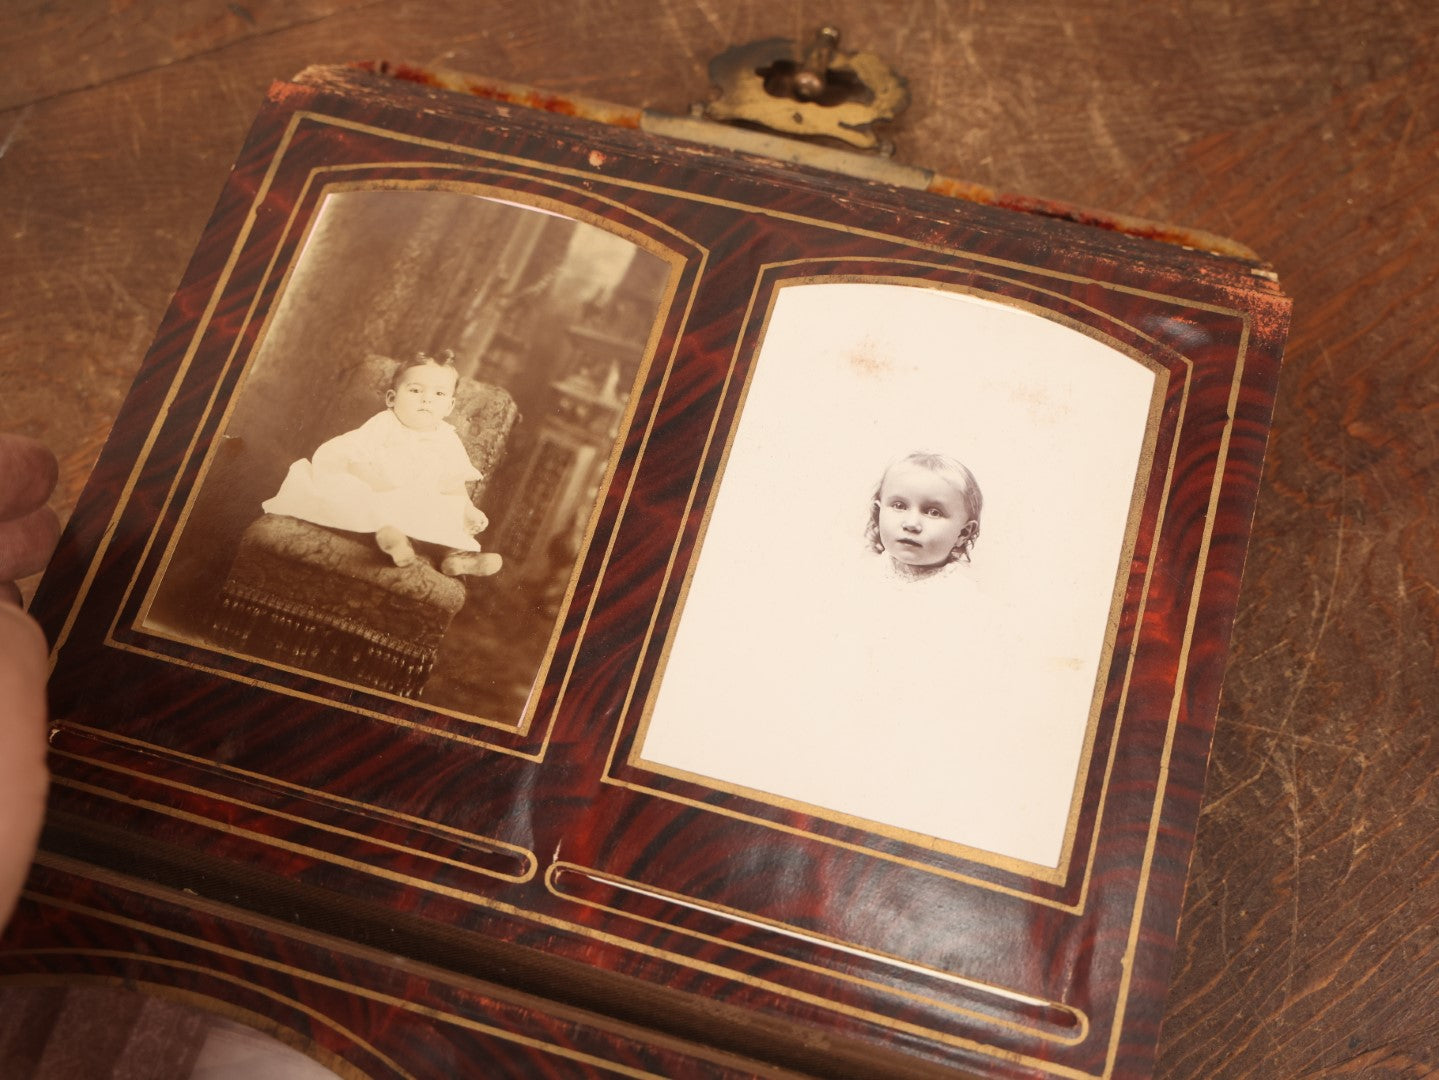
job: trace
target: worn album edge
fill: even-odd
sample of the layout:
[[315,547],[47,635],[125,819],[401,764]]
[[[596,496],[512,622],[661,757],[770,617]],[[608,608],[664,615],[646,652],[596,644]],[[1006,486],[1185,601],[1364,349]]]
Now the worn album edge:
[[636,128],[659,137],[702,144],[786,164],[799,165],[944,196],[971,203],[1061,220],[1252,264],[1248,271],[1257,280],[1277,286],[1277,274],[1252,249],[1233,239],[1210,232],[1055,200],[1003,191],[886,158],[721,123],[694,116],[678,116],[441,68],[375,59],[341,66],[317,64],[297,73],[293,82],[314,85],[345,82],[348,74],[361,71],[420,85],[621,127]]

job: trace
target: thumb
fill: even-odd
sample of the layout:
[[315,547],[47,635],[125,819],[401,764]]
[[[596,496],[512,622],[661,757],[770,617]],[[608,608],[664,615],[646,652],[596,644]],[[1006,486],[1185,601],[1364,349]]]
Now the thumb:
[[0,927],[9,918],[32,859],[40,830],[48,788],[45,685],[47,670],[47,646],[39,626],[17,606],[0,600]]

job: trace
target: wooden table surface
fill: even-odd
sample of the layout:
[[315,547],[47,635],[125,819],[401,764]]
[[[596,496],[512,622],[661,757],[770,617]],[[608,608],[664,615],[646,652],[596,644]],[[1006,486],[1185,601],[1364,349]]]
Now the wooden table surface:
[[1238,238],[1273,262],[1296,308],[1214,751],[1157,1071],[1162,1078],[1439,1077],[1439,675],[1439,505],[1439,249],[1432,237],[1439,220],[1439,5],[1417,2],[1148,3],[835,2],[464,0],[194,0],[188,3],[14,0],[0,8],[0,427],[44,438],[63,459],[57,510],[71,510],[268,83],[316,62],[385,57],[441,66],[677,113],[707,96],[706,60],[729,45],[770,36],[805,37],[824,21],[841,26],[847,46],[877,51],[908,76],[914,103],[893,130],[899,159],[982,184],[1186,225]]

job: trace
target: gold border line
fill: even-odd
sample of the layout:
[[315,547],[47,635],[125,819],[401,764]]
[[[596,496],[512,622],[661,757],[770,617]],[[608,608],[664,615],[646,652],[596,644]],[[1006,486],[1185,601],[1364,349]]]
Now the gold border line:
[[[330,698],[293,688],[286,688],[200,663],[116,640],[103,642],[108,647],[123,652],[143,656],[175,666],[214,675],[257,688],[272,690],[294,699],[337,708],[341,711],[387,722],[396,727],[423,732],[429,735],[527,761],[538,762],[543,760],[543,751],[527,752],[486,742],[480,739],[415,721],[339,703]],[[303,670],[272,664],[276,669],[304,675],[317,681],[332,681]],[[70,722],[62,718],[56,722],[67,730],[101,730]],[[142,743],[169,752],[170,748],[162,744]]]
[[[724,906],[696,901],[686,895],[564,861],[550,863],[543,878],[547,890],[559,898],[672,932],[681,933],[708,943],[739,950],[770,961],[909,1000],[916,1003],[1067,1046],[1080,1044],[1087,1037],[1090,1022],[1086,1013],[1067,1004],[1025,994],[1003,986],[902,959],[891,954],[856,946],[835,938]],[[624,892],[657,899],[685,908],[865,960],[964,988],[976,994],[1003,999],[1010,1004],[1017,1003],[1055,1010],[1073,1016],[1078,1034],[1062,1038],[1037,1027],[999,1018],[937,998],[933,998],[756,947],[744,945],[709,934],[678,927],[613,906],[590,901],[562,889],[554,879],[565,870]]]
[[[233,367],[242,344],[302,207],[307,199],[311,182],[317,169],[307,175],[273,246],[224,361],[212,382],[210,392],[191,431],[187,446],[174,473],[168,490],[154,521],[105,638],[107,645],[113,639],[124,609],[128,606],[138,578],[155,545],[162,522],[174,502],[185,471],[194,456],[196,446],[220,396],[220,388]],[[140,620],[147,614],[159,584],[160,570],[168,565],[179,533],[183,528],[187,514],[183,513],[172,531],[172,538],[141,605]],[[201,473],[191,487],[185,510],[193,503],[204,472],[218,450],[219,438],[213,440]],[[296,255],[302,254],[319,209],[318,202],[297,244]],[[227,399],[224,415],[228,415],[234,399],[240,391],[248,361],[241,369],[241,378]],[[261,336],[282,296],[278,293],[263,321]],[[287,264],[278,289],[283,289],[295,265],[296,259]],[[288,150],[290,132],[276,149],[277,160]],[[217,284],[216,291],[222,295],[231,282],[227,273]],[[196,332],[197,339],[202,339],[208,327],[199,325]],[[251,210],[257,211],[261,202],[257,198]],[[259,338],[250,359],[259,351]]]
[[[594,216],[554,197],[542,198],[537,202],[528,202],[518,193],[492,183],[471,182],[415,181],[391,177],[371,183],[355,182],[322,185],[316,206],[316,210],[332,190],[408,189],[457,191],[493,201],[517,203],[543,210],[559,207],[571,212],[559,216],[624,237],[641,249],[669,264],[670,272],[667,287],[653,319],[644,357],[627,401],[627,407],[612,444],[604,483],[597,494],[587,529],[587,542],[592,542],[603,507],[604,497],[623,449],[626,434],[631,428],[639,405],[641,385],[649,372],[655,368],[655,351],[665,326],[670,322],[679,283],[690,266],[695,266],[694,280],[689,289],[682,317],[676,327],[675,342],[663,367],[662,390],[676,361],[709,255],[708,250],[674,228],[647,215],[630,210],[614,200],[592,195],[580,189],[539,178],[524,177],[571,195],[588,196],[617,208],[632,218],[647,222],[695,250],[688,255],[662,245],[628,226],[615,228],[609,221],[603,227],[588,219]],[[418,721],[403,721],[386,713],[367,709],[305,693],[195,661],[188,661],[116,638],[116,630],[159,535],[161,521],[176,497],[183,466],[177,473],[160,513],[157,517],[104,641],[106,645],[224,677],[253,686],[261,686],[279,693],[328,704],[346,711],[406,727],[449,734]],[[366,162],[342,166],[329,166],[313,169],[307,174],[290,215],[278,238],[269,263],[257,286],[249,309],[223,366],[216,378],[211,395],[195,428],[184,456],[186,464],[193,458],[200,434],[213,410],[220,386],[234,365],[244,331],[252,319],[260,297],[272,275],[280,253],[293,229],[294,221],[308,201],[317,175],[378,169],[395,170],[429,168],[429,162],[384,163]],[[594,605],[594,595],[581,624],[575,647],[558,693],[548,726],[537,751],[527,752],[511,747],[458,735],[459,741],[472,742],[495,750],[536,761],[543,760],[569,677]],[[496,728],[523,738],[527,733],[531,717],[529,704],[519,725],[510,725],[373,691],[367,688],[359,688],[368,693],[424,708],[431,712]],[[164,564],[155,573],[139,614],[131,627],[133,632],[215,652],[205,643],[178,637],[160,630],[140,626],[157,589],[164,569]],[[183,529],[201,483],[219,444],[212,444],[201,473],[192,487],[183,516],[172,531],[165,557],[166,564]],[[553,661],[553,644],[563,629],[564,609],[557,615],[545,657],[536,673],[534,683],[539,683]],[[270,667],[342,687],[353,685],[304,670],[253,657]],[[233,412],[234,401],[247,377],[246,372],[262,342],[258,341],[242,368],[240,382],[231,394],[220,424]],[[576,560],[566,592],[565,603],[572,601],[583,556],[583,552]],[[656,396],[647,430],[653,427],[654,415],[663,403],[663,396]],[[503,177],[515,177],[521,175],[492,168],[491,173]],[[217,293],[222,293],[228,285],[228,268],[226,275],[217,285]],[[293,259],[287,267],[281,287],[287,282],[294,267]],[[442,168],[474,170],[474,166],[446,165]],[[188,355],[185,367],[179,374],[177,385],[188,372]],[[280,156],[288,147],[288,138],[275,152]],[[305,231],[307,236],[316,215],[312,212]],[[196,341],[203,337],[206,327],[200,326],[196,333]],[[265,330],[274,312],[273,304],[265,319]],[[606,555],[613,548],[614,536],[613,531]],[[621,518],[617,516],[613,529],[617,532]],[[246,654],[220,653],[236,657]],[[489,192],[510,197],[501,199]],[[641,243],[634,237],[642,237],[645,242]],[[148,445],[143,454],[148,458]],[[167,417],[162,413],[161,422]]]
[[[973,260],[1020,268],[1032,273],[1040,273],[1055,279],[1084,282],[1115,291],[1155,299],[1194,310],[1203,310],[1241,318],[1245,328],[1231,385],[1231,402],[1236,398],[1242,377],[1244,355],[1250,321],[1246,315],[1233,309],[1183,299],[1136,288],[1108,283],[1060,272],[1044,272],[1033,266],[977,255],[969,255]],[[1213,524],[1213,510],[1216,505],[1226,459],[1229,433],[1236,418],[1232,407],[1225,424],[1220,456],[1216,463],[1215,477],[1208,521],[1195,579],[1190,617],[1187,621],[1185,643],[1181,654],[1187,660],[1188,643],[1192,638],[1192,632],[1203,568],[1207,564],[1208,540]],[[1154,843],[1157,816],[1160,812],[1164,784],[1157,785],[1149,843],[1146,848],[1141,877],[1141,889],[1136,893],[1131,938],[1131,945],[1137,940],[1137,927],[1142,919],[1143,899],[1147,884]],[[710,198],[702,200],[718,205],[724,205],[754,213],[818,225],[830,231],[835,231],[837,227],[833,224],[738,203]],[[1175,702],[1171,712],[1171,736],[1161,760],[1161,779],[1167,778],[1168,758],[1180,695],[1178,689],[1183,680],[1176,680]],[[630,187],[674,197],[703,198],[657,186],[629,183]],[[1126,989],[1132,968],[1133,948],[1125,953],[1122,983]],[[383,137],[389,134],[383,130],[341,121],[339,125],[367,131]],[[852,235],[873,235],[895,242],[892,236],[860,229],[846,229]],[[1115,1033],[1112,1043],[1117,1043],[1118,1034],[1122,1027],[1123,1012],[1121,1007],[1115,1015]],[[908,242],[910,246],[948,252],[938,245],[927,245]],[[555,169],[554,172],[585,176],[589,174],[574,170]],[[1103,1076],[1107,1077],[1114,1066],[1112,1052]],[[453,151],[466,152],[465,147],[449,146]],[[622,181],[606,178],[609,183],[626,184]],[[1180,427],[1176,427],[1176,447],[1179,440]],[[449,144],[436,143],[443,147]],[[1159,535],[1156,529],[1156,544]],[[1105,257],[1105,261],[1116,261]]]
[[[495,1027],[455,1013],[449,1013],[433,1007],[420,1005],[402,998],[308,971],[206,940],[33,891],[27,889],[23,895],[32,901],[169,940],[185,946],[215,953],[252,965],[256,965],[286,976],[299,979],[352,997],[359,996],[374,1003],[542,1050],[553,1051],[561,1056],[614,1071],[620,1074],[645,1080],[665,1080],[664,1077],[556,1044]],[[615,1035],[596,1025],[594,1031]],[[514,1006],[518,1004],[494,998],[504,1004]],[[105,950],[96,950],[92,955],[104,955]],[[363,958],[378,966],[383,966],[373,959]],[[389,1060],[377,1052],[376,1057]]]
[[[118,743],[127,748],[142,748],[146,752],[209,771],[227,774],[231,777],[280,788],[297,793],[308,800],[321,805],[330,804],[355,813],[388,818],[405,825],[412,825],[423,831],[445,833],[482,847],[493,847],[536,862],[538,858],[528,849],[487,835],[470,832],[450,825],[286,781],[260,773],[148,743],[141,740],[85,725],[73,724],[66,727],[68,731],[82,733],[100,742]],[[74,752],[54,751],[97,766],[111,767],[106,760]],[[142,774],[148,779],[161,784],[170,783],[167,779],[149,774]],[[538,869],[534,870],[522,880],[528,881]],[[327,828],[316,823],[317,828]]]
[[[1116,1056],[1128,998],[1128,992],[1152,867],[1153,856],[1157,843],[1169,773],[1169,764],[1178,727],[1183,696],[1176,693],[1170,709],[1155,791],[1155,796],[1125,954],[1126,960],[1116,1001],[1114,1025],[1109,1048],[1109,1066],[1103,1076],[1109,1077]],[[1237,406],[1247,354],[1251,320],[1245,316],[1227,408],[1227,418],[1222,430],[1194,579],[1176,675],[1176,686],[1184,685],[1195,624],[1198,616],[1200,597],[1228,461],[1229,444],[1238,412]],[[1182,895],[1175,897],[1176,907],[1182,904]]]
[[[1230,389],[1228,408],[1215,461],[1211,492],[1191,588],[1190,609],[1186,619],[1163,750],[1160,758],[1149,830],[1141,865],[1140,883],[1134,894],[1130,931],[1121,963],[1121,980],[1114,1002],[1113,1024],[1104,1071],[1099,1076],[1106,1079],[1112,1072],[1123,1027],[1127,1000],[1163,804],[1187,665],[1214,526],[1228,460],[1228,449],[1237,415],[1236,406],[1243,379],[1251,321],[1247,313],[1214,307],[1213,311],[1239,319],[1242,327]],[[1143,615],[1173,480],[1173,472],[1187,412],[1190,377],[1186,377],[1171,447],[1169,466],[1156,518],[1150,556],[1144,580],[1144,592],[1135,616]],[[1136,620],[1131,656],[1126,672],[1096,817],[1098,827],[1120,739],[1121,723],[1142,624]],[[681,800],[710,811],[718,808],[697,801]],[[1192,361],[1176,353],[1189,369],[1192,376]],[[753,307],[752,301],[745,316],[747,327]],[[1108,321],[1135,329],[1108,315]],[[1089,862],[1092,866],[1095,845],[1091,846]],[[1087,867],[1085,877],[1086,895],[1090,873]],[[974,882],[982,887],[995,888],[987,882]],[[1149,335],[1133,331],[1150,341]],[[1044,898],[1031,898],[1043,904]],[[811,259],[796,262],[823,261]]]
[[[213,821],[157,804],[58,778],[56,782],[104,798],[291,851],[363,873],[372,873],[493,912],[593,940],[608,946],[782,996],[860,1020],[884,1029],[912,1034],[950,1046],[969,1049],[1044,1068],[1048,1072],[1078,1080],[1092,1080],[1090,1074],[954,1035],[941,1028],[929,1028],[833,1001],[816,994],[799,991],[725,967],[557,917],[545,915],[480,895],[440,886],[434,886],[350,860],[326,858],[324,853],[231,826],[221,826]],[[65,868],[70,860],[42,852],[36,857],[40,864]],[[95,868],[86,866],[85,875],[95,877]]]
[[[1080,812],[1122,609],[1139,523],[1147,495],[1159,425],[1170,380],[1168,370],[1162,364],[1079,321],[1036,304],[1006,297],[972,286],[949,284],[911,277],[871,274],[867,275],[819,275],[775,280],[755,356],[758,360],[775,303],[785,288],[842,283],[889,284],[969,296],[1036,316],[1079,333],[1147,370],[1153,379],[1142,444],[1139,449],[1106,618],[1106,626],[1071,791],[1060,858],[1054,867],[996,853],[950,838],[939,838],[799,800],[791,799],[703,774],[654,763],[640,756],[666,666],[698,560],[692,560],[680,593],[658,664],[625,765],[727,792],[778,807],[803,810],[838,823],[1033,878],[1058,886],[1067,882]],[[752,365],[720,464],[719,475],[724,475],[757,364]],[[695,550],[700,551],[720,484],[712,490]],[[1121,321],[1074,300],[1071,305],[1133,330]],[[606,781],[670,797],[661,789],[611,779],[607,774]],[[880,259],[884,262],[933,269],[947,269],[910,260]],[[792,260],[782,264],[765,264],[760,277],[775,265],[792,266],[823,260]],[[1031,291],[1065,300],[1060,294],[1028,285]],[[1138,330],[1134,331],[1160,349],[1164,347]],[[976,271],[975,276],[994,279],[998,276]],[[767,820],[740,813],[753,821]]]
[[[792,222],[832,232],[902,243],[911,248],[948,255],[957,254],[942,244],[902,238],[896,242],[895,234],[854,226],[841,226],[829,220],[778,210],[770,206],[741,202],[613,176],[601,172],[567,167],[465,145],[405,135],[386,129],[302,109],[294,115],[378,137],[407,142],[470,157],[480,157],[525,167],[525,179],[537,180],[536,170],[662,196],[681,201],[699,202],[762,217]],[[1204,302],[1190,301],[1167,294],[1055,270],[975,252],[963,252],[963,257],[974,261],[1040,273],[1052,278],[1090,284],[1107,290],[1157,300],[1198,310],[1237,315],[1233,309]],[[1070,253],[1072,258],[1118,266],[1133,265],[1134,260],[1124,260],[1115,255],[1087,252],[1082,245]],[[938,196],[958,209],[977,205],[963,199]],[[984,233],[981,225],[961,223],[961,227]],[[1230,291],[1218,286],[1208,286],[1210,292]],[[1028,217],[1029,211],[1006,211]],[[953,227],[956,223],[947,217],[942,222]],[[640,152],[631,150],[629,156]],[[922,219],[910,217],[911,222]]]
[[191,363],[222,295],[224,283],[228,282],[255,222],[258,207],[268,195],[269,189],[278,170],[283,151],[299,122],[299,115],[292,116],[284,135],[262,178],[224,265],[183,355],[149,432],[142,445],[120,494],[114,510],[80,586],[76,591],[70,612],[57,635],[49,655],[49,670],[52,675],[61,650],[68,639],[129,501]]
[[[1242,384],[1251,322],[1249,315],[1236,310],[1192,304],[1193,309],[1202,309],[1237,318],[1242,327],[1231,384],[1228,411],[1221,436],[1220,450],[1215,460],[1210,500],[1206,512],[1205,526],[1194,573],[1189,614],[1186,620],[1164,748],[1159,763],[1149,834],[1141,864],[1140,886],[1134,894],[1130,934],[1121,962],[1121,981],[1115,1000],[1112,1031],[1106,1066],[1100,1077],[1107,1078],[1112,1073],[1119,1039],[1123,1031],[1125,1008],[1150,874],[1165,790],[1167,786],[1168,766],[1178,721],[1178,712],[1183,699],[1182,690],[1198,609],[1199,594],[1203,584],[1214,525],[1227,465],[1228,448],[1237,414],[1235,407]],[[1126,711],[1128,690],[1137,653],[1142,625],[1140,619],[1145,609],[1173,481],[1174,469],[1185,423],[1193,364],[1192,360],[1118,319],[1100,312],[1107,321],[1120,325],[1178,357],[1190,373],[1184,381],[1159,505],[1140,603],[1137,608],[1134,635],[1115,721],[1095,822],[1098,830],[1107,796],[1107,791],[1119,745],[1123,717]],[[701,809],[743,817],[703,802],[676,797],[675,800]],[[1087,893],[1096,845],[1092,843],[1084,880],[1084,895],[1081,906],[1087,903]],[[973,884],[1018,896],[1027,895],[982,881],[972,881]],[[1081,910],[1053,903],[1045,898],[1029,896],[1033,901],[1077,912]],[[760,819],[764,824],[803,836],[813,835]],[[606,767],[606,781],[620,735],[618,729]],[[884,853],[840,843],[844,847],[886,857]],[[753,297],[746,310],[745,327],[749,325],[754,306]],[[810,258],[793,262],[798,263],[825,261]],[[919,864],[919,868],[934,872],[934,868]],[[626,781],[609,781],[630,786]],[[737,423],[742,408],[735,413]],[[628,712],[628,699],[624,711]]]
[[[315,183],[319,175],[376,170],[376,162],[318,167],[307,174],[267,269],[256,286],[254,302],[235,338],[235,343],[215,381],[216,388],[200,417],[180,470],[194,457],[196,443],[211,414],[219,386],[234,365],[242,337],[302,208],[310,202],[312,186],[319,188],[309,219],[278,287],[276,301],[267,312],[255,344],[242,365],[239,378],[217,422],[217,431],[229,422],[272,321],[325,201],[335,193],[382,190],[451,192],[511,206],[526,207],[616,235],[668,265],[667,283],[652,320],[646,346],[611,446],[605,477],[588,518],[583,547],[576,560],[544,655],[531,685],[542,684],[554,657],[554,646],[563,628],[564,617],[575,591],[580,568],[597,529],[604,497],[623,449],[623,436],[631,427],[638,408],[642,385],[654,365],[658,343],[672,315],[679,283],[693,259],[628,226],[621,226],[550,196],[536,196],[515,192],[491,182],[426,180],[411,180],[395,177],[366,181]],[[209,448],[145,596],[129,630],[229,656],[244,656],[268,665],[405,704],[417,704],[412,700],[256,657],[214,649],[205,642],[177,636],[155,627],[144,626],[165,572],[184,531],[201,488],[220,446],[217,440]],[[160,523],[174,501],[178,478],[164,503],[111,626],[106,643],[114,645],[115,631],[160,531]],[[526,736],[533,717],[532,707],[528,702],[517,724],[506,723],[426,703],[422,706],[430,712]],[[646,215],[630,211],[612,200],[596,197],[634,218],[651,224],[707,256],[708,251],[671,227]],[[668,362],[672,362],[693,304],[693,286]],[[583,193],[572,187],[540,180],[543,185],[574,195]],[[426,168],[426,163],[392,163],[396,170]],[[491,169],[493,176],[513,177],[519,174]],[[262,683],[284,694],[288,688]],[[355,712],[366,713],[337,702],[338,707]],[[542,741],[541,758],[549,737],[548,730]],[[383,719],[384,713],[367,713]]]
[[[470,157],[521,165],[527,170],[522,177],[533,182],[548,183],[552,186],[562,186],[541,175],[536,175],[536,171],[554,176],[570,176],[593,182],[595,176],[588,171],[558,167],[512,155],[500,154],[458,144],[416,137],[301,109],[293,114],[285,135],[277,147],[266,175],[265,182],[257,192],[257,202],[267,190],[282,157],[299,123],[308,120],[320,126],[331,126],[364,132],[383,139],[436,148]],[[697,201],[744,210],[750,213],[814,225],[831,232],[839,228],[834,223],[735,202],[612,177],[604,176],[603,181],[611,185],[663,194],[683,200]],[[156,426],[143,448],[135,470],[126,486],[111,523],[97,549],[97,554],[77,596],[77,600],[51,654],[52,670],[60,648],[66,638],[97,571],[100,559],[107,549],[136,478],[135,473],[147,457],[161,422],[157,420]],[[1206,310],[1227,310],[1187,301],[1181,301],[1166,295],[1109,283],[1095,282],[1091,279],[1056,271],[1044,271],[1032,266],[973,253],[963,253],[963,257],[973,261],[1024,269],[1030,273],[1039,272],[1054,279],[1078,281],[1100,285],[1107,289],[1160,299],[1172,303],[1187,303],[1190,308]],[[939,245],[905,241],[909,246],[921,249],[942,252],[952,257],[958,253]],[[871,230],[850,228],[842,230],[852,235],[868,235],[894,242],[894,236]],[[432,167],[462,169],[467,167],[457,163],[422,163],[414,163],[414,167]],[[198,325],[202,328],[206,325],[215,305],[217,292]],[[240,235],[241,245],[254,218],[253,208]],[[193,347],[188,350],[181,367],[181,375],[185,372],[194,351]],[[227,280],[235,259],[233,254],[223,273],[222,280]],[[167,412],[173,396],[173,391],[162,406],[161,417]],[[395,163],[371,164],[346,167],[392,167]],[[614,201],[587,191],[585,195],[617,205]],[[164,655],[137,650],[143,654],[165,659]],[[388,719],[384,714],[373,714],[375,719]],[[192,665],[198,670],[213,670],[200,665]],[[309,698],[333,704],[329,699]],[[702,268],[696,279],[696,286],[703,273]],[[618,520],[624,515],[622,506]],[[665,226],[669,232],[676,231]]]
[[[749,325],[760,290],[757,282],[751,292],[727,368],[716,397],[716,406],[698,456],[698,462],[679,516],[679,528],[664,567],[625,695],[618,711],[616,725],[601,773],[601,782],[609,782],[617,746],[623,735],[626,717],[630,711],[647,654],[680,550],[683,545],[682,538],[701,486],[701,476],[718,428],[743,345],[744,329]],[[735,409],[743,410],[743,394]],[[736,423],[740,414],[735,412]],[[700,537],[696,536],[696,548]]]
[[[1170,372],[1163,364],[1084,324],[1071,327],[1074,320],[1031,304],[1005,297],[993,301],[1043,316],[1101,342],[1150,371],[1155,378],[1144,442],[1140,452],[1121,555],[1116,564],[1115,581],[1107,624],[1108,630],[1096,676],[1096,686],[1076,775],[1060,866],[1052,870],[1021,860],[1013,860],[962,844],[939,840],[912,831],[883,826],[865,829],[930,850],[935,850],[982,862],[1056,885],[1063,885],[1071,873],[1067,865],[1071,858],[1083,788],[1090,772],[1097,723],[1102,710],[1102,689],[1113,661],[1113,643],[1118,624],[1116,605],[1120,604],[1130,575],[1122,570],[1127,561],[1131,566],[1144,502],[1149,490],[1159,420],[1162,415],[1171,377]],[[1172,485],[1173,465],[1179,442],[1179,435],[1187,409],[1187,398],[1193,367],[1192,361],[1140,330],[1109,314],[1078,301],[1027,282],[998,276],[982,271],[971,271],[979,276],[996,278],[1063,301],[1128,330],[1163,352],[1172,354],[1184,367],[1186,373],[1182,384],[1181,401],[1169,454],[1170,466],[1164,477],[1160,493],[1161,513]],[[798,835],[811,836],[818,840],[873,854],[901,864],[1016,896],[1024,897],[1065,910],[1081,912],[1085,904],[1092,865],[1096,852],[1091,842],[1079,900],[1073,905],[944,870],[864,847],[852,845],[799,830]],[[653,794],[692,806],[789,832],[793,831],[778,823],[739,811],[729,810],[704,802],[611,775],[618,746],[625,733],[623,718],[612,742],[603,780],[607,783]],[[653,703],[653,686],[659,683],[658,674],[651,688],[643,717],[634,736],[632,749],[626,760],[628,766],[692,782],[698,781],[700,786],[754,798],[753,790],[717,781],[713,778],[653,765],[637,757]],[[919,279],[900,276],[856,275],[842,278],[834,275],[787,279],[772,279],[770,309],[783,288],[815,282],[827,283],[842,280],[893,282],[912,287],[924,287],[929,284],[948,292],[959,292],[987,299],[997,295],[975,287],[950,287],[937,283],[915,284]],[[794,800],[758,798],[760,802],[783,808],[805,809],[842,824],[855,824],[858,819]],[[763,265],[757,275],[755,293],[761,292],[765,277],[773,270],[818,262],[859,261],[871,263],[877,260],[856,258],[852,259],[802,259]],[[1106,769],[1095,819],[1095,829],[1099,826],[1120,725],[1120,716],[1116,715],[1111,744],[1110,764]],[[1136,625],[1131,644],[1120,706],[1125,699],[1142,628]],[[1147,594],[1160,532],[1157,527],[1144,582],[1141,610]],[[878,259],[883,262],[950,271],[956,268],[910,260]],[[637,668],[621,716],[628,714],[639,678]],[[745,328],[752,323],[754,306],[752,302],[746,311]],[[743,410],[743,396],[735,411],[735,429]],[[697,551],[702,542],[702,532],[695,545]],[[1034,868],[1049,872],[1035,875]],[[676,616],[669,632],[673,636]],[[660,593],[668,587],[668,576]],[[649,637],[643,647],[648,653]]]
[[[83,761],[106,770],[185,794],[199,796],[274,818],[426,860],[515,884],[522,884],[532,879],[538,870],[538,861],[532,852],[506,845],[526,869],[522,874],[505,873],[350,830],[342,827],[322,824],[312,819],[259,805],[236,797],[154,776],[117,765],[98,761],[65,751],[51,751],[58,757]],[[248,835],[263,835],[239,829],[220,819],[196,815],[196,820],[209,822],[221,832],[242,832]],[[55,783],[94,794],[93,786],[69,777],[57,777]],[[127,796],[114,796],[119,801],[133,802],[137,805],[156,806]],[[333,859],[341,859],[341,865],[350,865],[352,861],[331,853]],[[353,865],[367,866],[372,865],[354,860]],[[306,851],[319,850],[304,846]]]
[[[67,777],[52,777],[52,784],[131,807],[154,812],[194,825],[307,857],[316,861],[365,873],[420,890],[471,903],[479,903],[480,895],[435,883],[304,845],[144,799],[121,794]],[[448,863],[483,876],[485,871],[438,856],[426,855],[432,861]],[[411,849],[406,849],[357,834],[349,834],[374,844],[409,853]]]

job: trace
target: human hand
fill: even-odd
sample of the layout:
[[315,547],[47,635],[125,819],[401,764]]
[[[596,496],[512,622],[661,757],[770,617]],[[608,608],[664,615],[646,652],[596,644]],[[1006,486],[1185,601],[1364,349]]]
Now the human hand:
[[472,505],[467,505],[464,515],[466,529],[472,535],[483,531],[488,527],[489,519],[482,511]]
[[37,441],[0,433],[0,927],[9,919],[33,856],[43,815],[47,788],[45,683],[47,671],[47,646],[39,626],[21,610],[17,579],[38,572],[46,564],[58,536],[58,520],[45,504],[56,482],[57,468],[54,456]]
[[0,598],[19,606],[21,599],[16,580],[42,571],[54,548],[59,532],[58,519],[46,503],[55,486],[59,469],[53,454],[39,442],[22,436],[0,433]]

